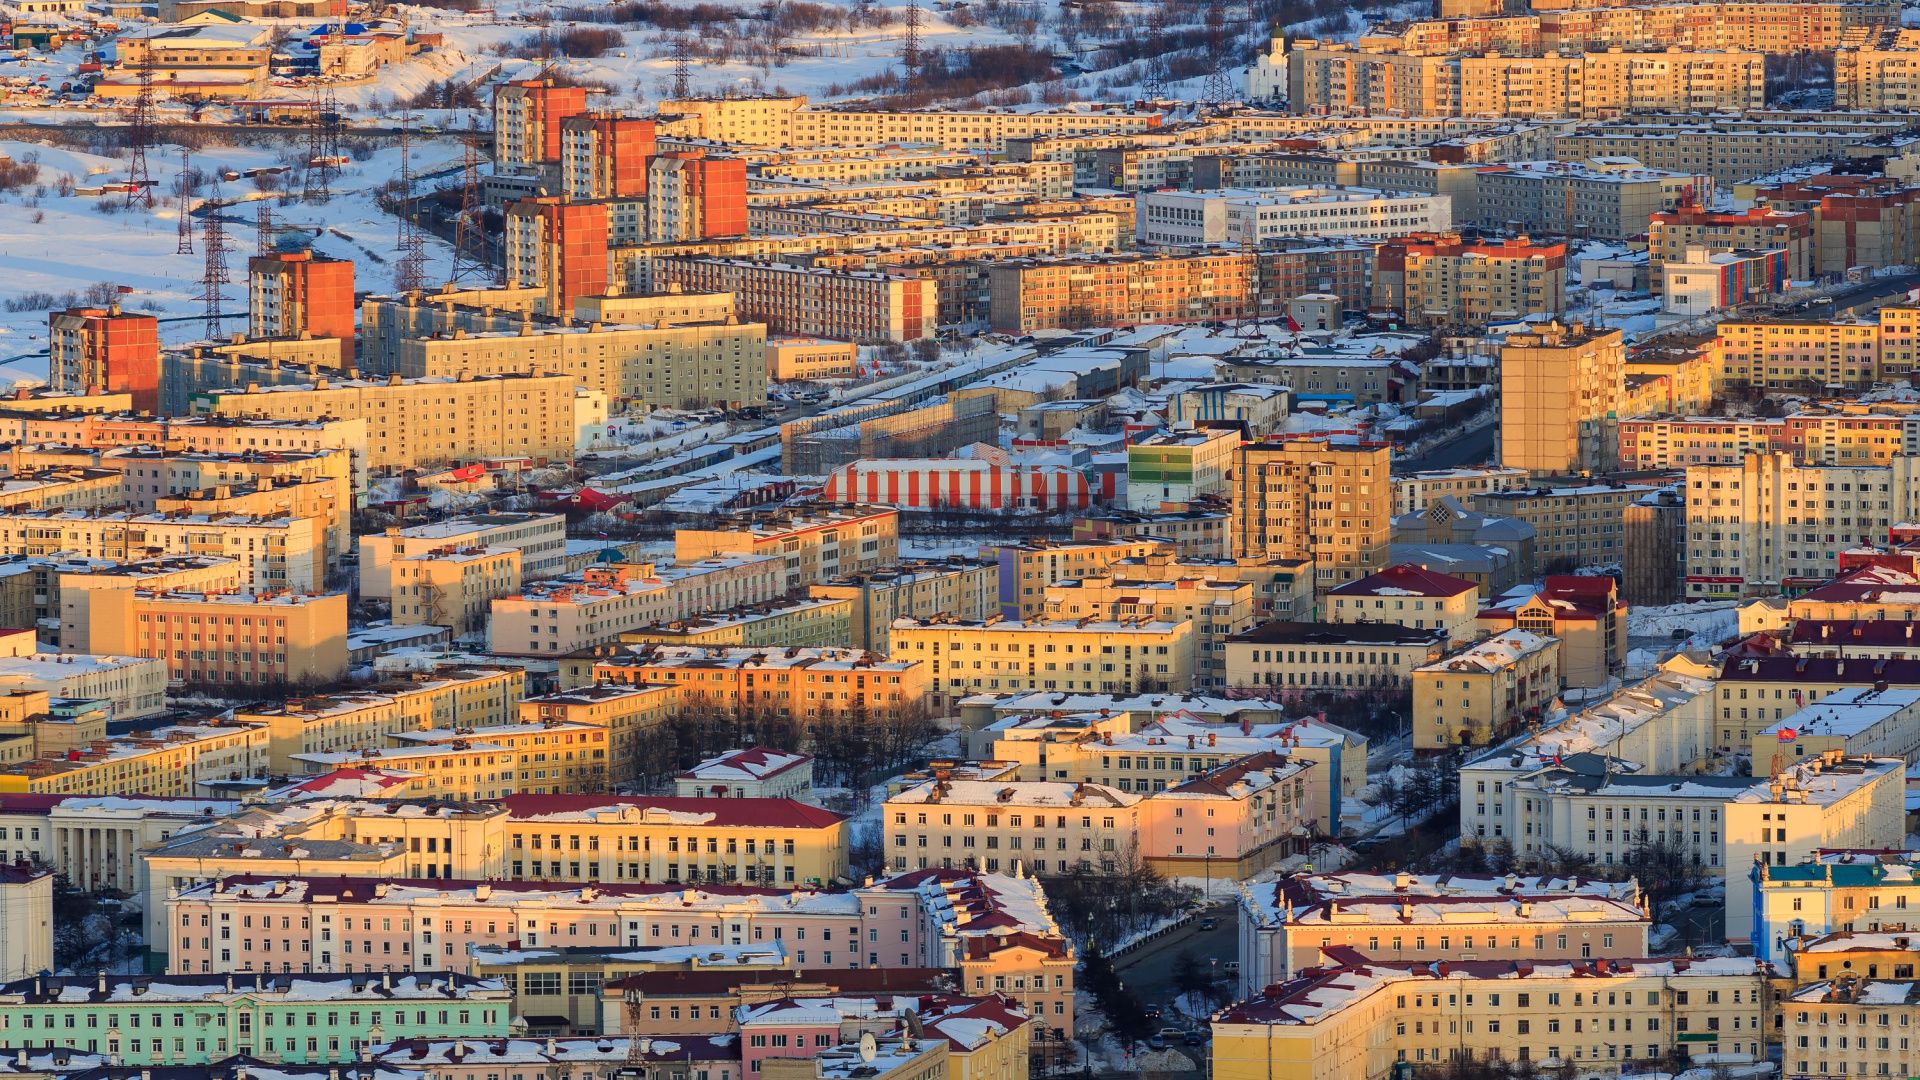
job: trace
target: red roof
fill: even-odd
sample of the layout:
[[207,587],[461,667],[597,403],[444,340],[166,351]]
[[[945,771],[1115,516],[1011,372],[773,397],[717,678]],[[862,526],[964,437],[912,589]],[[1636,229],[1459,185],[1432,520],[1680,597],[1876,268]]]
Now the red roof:
[[838,993],[890,992],[950,992],[959,983],[955,971],[945,968],[842,968],[797,970],[784,968],[663,970],[638,973],[606,984],[606,989],[638,989],[646,996],[710,996],[731,993],[739,988],[772,984],[820,984]]
[[543,815],[586,813],[598,809],[616,809],[627,806],[676,813],[709,815],[708,825],[727,827],[790,828],[831,828],[845,821],[844,815],[792,799],[766,798],[714,799],[709,798],[595,795],[512,795],[499,801],[507,808],[511,819],[524,820]]
[[602,896],[639,897],[681,894],[690,891],[719,896],[791,897],[797,894],[795,886],[768,887],[700,882],[672,883],[574,882],[547,880],[415,878],[368,878],[263,874],[259,875],[231,875],[218,879],[216,888],[224,889],[284,882],[306,885],[309,900],[315,894],[337,897],[341,903],[368,902],[383,888],[414,888],[442,892],[486,886],[505,902],[510,894],[555,892],[590,888]]
[[1363,578],[1329,590],[1332,596],[1364,596],[1409,594],[1433,597],[1451,597],[1476,589],[1477,585],[1469,580],[1432,571],[1411,563],[1394,565]]

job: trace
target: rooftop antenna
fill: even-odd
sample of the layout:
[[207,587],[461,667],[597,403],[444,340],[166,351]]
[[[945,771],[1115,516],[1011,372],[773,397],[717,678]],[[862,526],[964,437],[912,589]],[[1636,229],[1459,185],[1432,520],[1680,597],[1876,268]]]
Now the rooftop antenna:
[[125,206],[130,206],[142,201],[149,210],[154,206],[147,152],[154,143],[154,100],[152,38],[150,26],[143,39],[145,52],[137,73],[138,85],[134,104],[128,118],[130,155]]
[[204,304],[205,335],[208,340],[218,340],[224,318],[222,289],[230,280],[226,256],[227,247],[220,207],[217,202],[218,181],[215,177],[215,196],[203,201],[202,232],[202,243],[204,262],[200,299]]
[[194,254],[191,212],[193,197],[197,189],[191,167],[190,149],[183,145],[180,154],[181,161],[178,185],[179,210],[177,226],[176,254]]

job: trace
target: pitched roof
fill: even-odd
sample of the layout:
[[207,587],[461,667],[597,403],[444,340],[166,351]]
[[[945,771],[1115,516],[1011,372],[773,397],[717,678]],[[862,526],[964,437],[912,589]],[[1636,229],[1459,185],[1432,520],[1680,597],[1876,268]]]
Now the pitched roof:
[[1329,594],[1335,596],[1373,596],[1410,595],[1434,597],[1451,597],[1477,589],[1477,585],[1470,580],[1432,571],[1411,563],[1402,563],[1329,590]]

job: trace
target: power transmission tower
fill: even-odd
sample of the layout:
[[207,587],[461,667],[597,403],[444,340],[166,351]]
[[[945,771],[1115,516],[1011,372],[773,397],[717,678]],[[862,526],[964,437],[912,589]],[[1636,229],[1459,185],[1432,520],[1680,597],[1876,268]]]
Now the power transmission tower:
[[154,101],[152,39],[150,29],[145,39],[146,52],[138,71],[138,87],[133,107],[128,119],[130,148],[131,152],[127,182],[126,205],[131,206],[140,201],[150,210],[154,202],[147,153],[154,143]]
[[691,59],[692,49],[691,38],[683,33],[674,38],[672,56],[674,60],[672,95],[675,100],[686,100],[691,94]]
[[[1144,59],[1145,67],[1142,88],[1144,98],[1150,102],[1165,97],[1168,69],[1164,56],[1158,53]],[[1149,18],[1148,31],[1150,43],[1160,43],[1165,41],[1166,21],[1164,6],[1156,5]]]
[[476,130],[463,140],[464,149],[462,172],[463,179],[461,206],[456,224],[452,279],[457,282],[463,282],[470,278],[490,279],[492,274],[483,219],[484,205],[480,190],[478,140],[482,135]]
[[313,202],[324,202],[330,199],[330,186],[333,160],[327,146],[327,114],[320,95],[316,94],[310,102],[307,127],[308,156],[303,176],[302,200]]
[[415,192],[411,161],[411,127],[414,117],[409,115],[401,117],[399,133],[400,167],[398,176],[395,289],[402,293],[418,291],[424,286],[425,258],[424,239],[420,232],[416,218]]
[[901,58],[901,86],[903,91],[910,92],[918,88],[922,64],[921,41],[921,24],[922,12],[917,0],[908,4],[905,14],[905,37],[903,42]]
[[273,249],[273,223],[271,206],[269,200],[258,200],[256,204],[256,255],[263,256],[270,254]]
[[227,260],[227,244],[216,185],[215,196],[205,200],[202,221],[202,246],[205,258],[199,298],[204,305],[205,335],[208,340],[218,340],[224,316],[222,289],[230,281]]
[[1209,69],[1203,83],[1201,98],[1205,104],[1219,105],[1236,98],[1230,72],[1232,58],[1230,54],[1226,15],[1222,0],[1209,0],[1205,15],[1205,22]]
[[181,166],[178,184],[179,211],[178,216],[176,254],[194,254],[191,213],[193,197],[197,190],[191,167],[190,150],[184,145],[181,149]]

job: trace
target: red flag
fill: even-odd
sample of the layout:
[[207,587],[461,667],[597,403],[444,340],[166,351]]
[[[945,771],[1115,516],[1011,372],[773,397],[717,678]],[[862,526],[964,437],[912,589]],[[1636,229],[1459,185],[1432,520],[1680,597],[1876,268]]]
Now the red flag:
[[1286,326],[1290,333],[1300,333],[1301,327],[1291,314],[1287,313],[1285,316]]
[[1793,741],[1797,739],[1797,730],[1790,728],[1781,728],[1777,735],[1778,741],[1783,742]]

